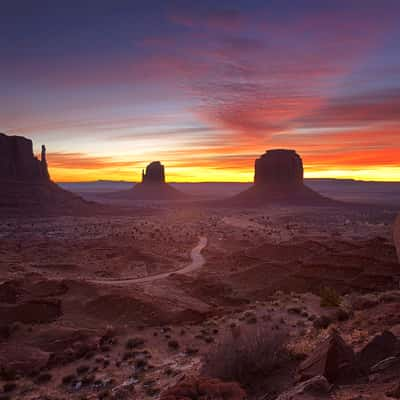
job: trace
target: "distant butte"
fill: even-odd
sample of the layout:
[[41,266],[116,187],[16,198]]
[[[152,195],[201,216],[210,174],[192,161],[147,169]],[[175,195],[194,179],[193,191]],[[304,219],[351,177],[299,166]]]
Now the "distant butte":
[[163,165],[158,161],[154,161],[149,164],[146,168],[146,171],[142,170],[142,183],[145,184],[164,184],[165,182],[165,169]]
[[267,151],[255,161],[255,169],[254,182],[253,186],[239,194],[231,198],[231,202],[242,206],[259,206],[272,203],[281,204],[320,205],[326,204],[333,201],[322,196],[305,185],[303,177],[304,173],[302,158],[294,150],[280,149],[275,149]]
[[132,189],[118,192],[110,193],[107,197],[122,199],[137,200],[151,200],[155,201],[162,200],[179,200],[184,199],[188,196],[165,182],[165,169],[163,164],[159,161],[154,161],[147,165],[146,169],[142,171],[142,182],[135,185]]
[[16,210],[19,212],[31,211],[39,213],[54,212],[52,211],[71,212],[78,208],[82,212],[82,206],[90,205],[79,197],[67,191],[62,189],[51,180],[49,175],[46,156],[46,149],[44,145],[42,147],[40,161],[33,153],[33,145],[31,140],[20,136],[10,136],[0,133],[0,212],[6,212]]

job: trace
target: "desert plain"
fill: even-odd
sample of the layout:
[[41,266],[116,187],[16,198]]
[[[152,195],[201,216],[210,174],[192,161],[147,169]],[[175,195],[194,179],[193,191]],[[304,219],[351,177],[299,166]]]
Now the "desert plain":
[[[132,208],[130,215],[125,208],[122,215],[2,217],[0,224],[0,348],[2,399],[87,399],[126,398],[145,399],[162,398],[164,392],[183,381],[217,368],[209,358],[216,354],[228,358],[227,350],[236,344],[262,336],[273,342],[279,351],[284,342],[285,355],[240,382],[250,399],[272,399],[296,385],[299,365],[333,329],[356,352],[384,331],[400,336],[400,271],[392,236],[392,227],[396,212],[392,207],[353,206],[329,207],[268,207],[251,209],[215,207],[210,208],[189,202],[185,203]],[[345,384],[337,384],[326,396],[337,399],[383,399],[399,382],[400,363],[398,357],[389,367],[378,372],[352,376]],[[338,299],[337,304],[322,305],[323,290],[331,290]]]

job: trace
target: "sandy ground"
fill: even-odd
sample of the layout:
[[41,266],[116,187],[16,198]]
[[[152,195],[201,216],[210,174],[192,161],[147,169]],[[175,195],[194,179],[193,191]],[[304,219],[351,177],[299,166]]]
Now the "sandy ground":
[[[395,293],[399,288],[400,270],[392,237],[393,211],[382,209],[332,209],[270,208],[259,210],[205,209],[182,207],[182,209],[164,209],[148,216],[61,217],[21,219],[4,218],[0,222],[0,389],[11,382],[17,386],[6,393],[9,399],[38,399],[41,394],[51,399],[111,398],[126,389],[133,398],[147,399],[158,398],[162,389],[175,383],[184,375],[195,373],[200,369],[204,358],[231,334],[249,331],[278,332],[287,335],[294,352],[299,355],[309,352],[320,338],[327,335],[328,329],[315,328],[313,321],[324,314],[335,315],[336,310],[321,307],[319,294],[322,287],[334,288],[350,308],[356,296],[380,296],[384,293]],[[399,330],[399,298],[393,295],[390,301],[375,301],[369,310],[357,309],[347,321],[333,320],[331,326],[335,326],[352,345],[359,347],[383,329]],[[250,397],[255,399],[273,389],[277,393],[294,384],[294,369],[298,362],[294,359],[279,379],[267,375],[250,390]],[[335,397],[344,400],[355,393],[368,393],[368,382],[337,389]],[[383,393],[394,382],[387,377],[374,383],[374,392]],[[17,371],[13,376],[4,371],[12,367]]]

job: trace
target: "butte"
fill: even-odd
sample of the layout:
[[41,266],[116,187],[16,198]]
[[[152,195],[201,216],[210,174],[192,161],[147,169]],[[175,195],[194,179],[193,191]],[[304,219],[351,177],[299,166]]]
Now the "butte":
[[115,198],[135,200],[151,200],[156,201],[160,200],[165,201],[180,200],[184,199],[188,196],[165,182],[165,167],[158,161],[154,161],[147,165],[146,170],[142,170],[142,181],[134,186],[132,189],[118,192],[110,193],[111,196]]
[[0,133],[0,211],[3,213],[23,213],[27,212],[35,214],[51,213],[56,212],[68,213],[78,211],[82,211],[82,207],[87,209],[90,204],[79,197],[61,188],[50,179],[46,157],[46,148],[42,145],[41,156],[41,160],[34,156],[33,151],[33,145],[31,140],[20,136],[10,136]]
[[280,149],[274,149],[267,151],[255,161],[255,168],[254,183],[251,187],[228,200],[229,204],[251,207],[271,204],[284,205],[332,205],[334,201],[324,197],[311,189],[304,184],[304,172],[302,159],[294,150]]

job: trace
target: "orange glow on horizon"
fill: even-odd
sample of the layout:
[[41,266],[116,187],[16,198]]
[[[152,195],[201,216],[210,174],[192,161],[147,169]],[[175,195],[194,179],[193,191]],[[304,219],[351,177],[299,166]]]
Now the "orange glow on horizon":
[[[226,170],[218,168],[208,167],[166,167],[167,181],[172,182],[253,182],[254,168],[241,169],[243,168]],[[339,167],[335,167],[319,170],[305,165],[305,178],[319,178],[350,179],[366,181],[395,182],[400,182],[400,166],[387,167],[383,166],[367,166],[363,168]],[[56,182],[85,182],[101,180],[138,182],[141,178],[141,169],[137,168],[92,170],[69,170],[61,168],[50,168],[50,172],[52,179]]]

